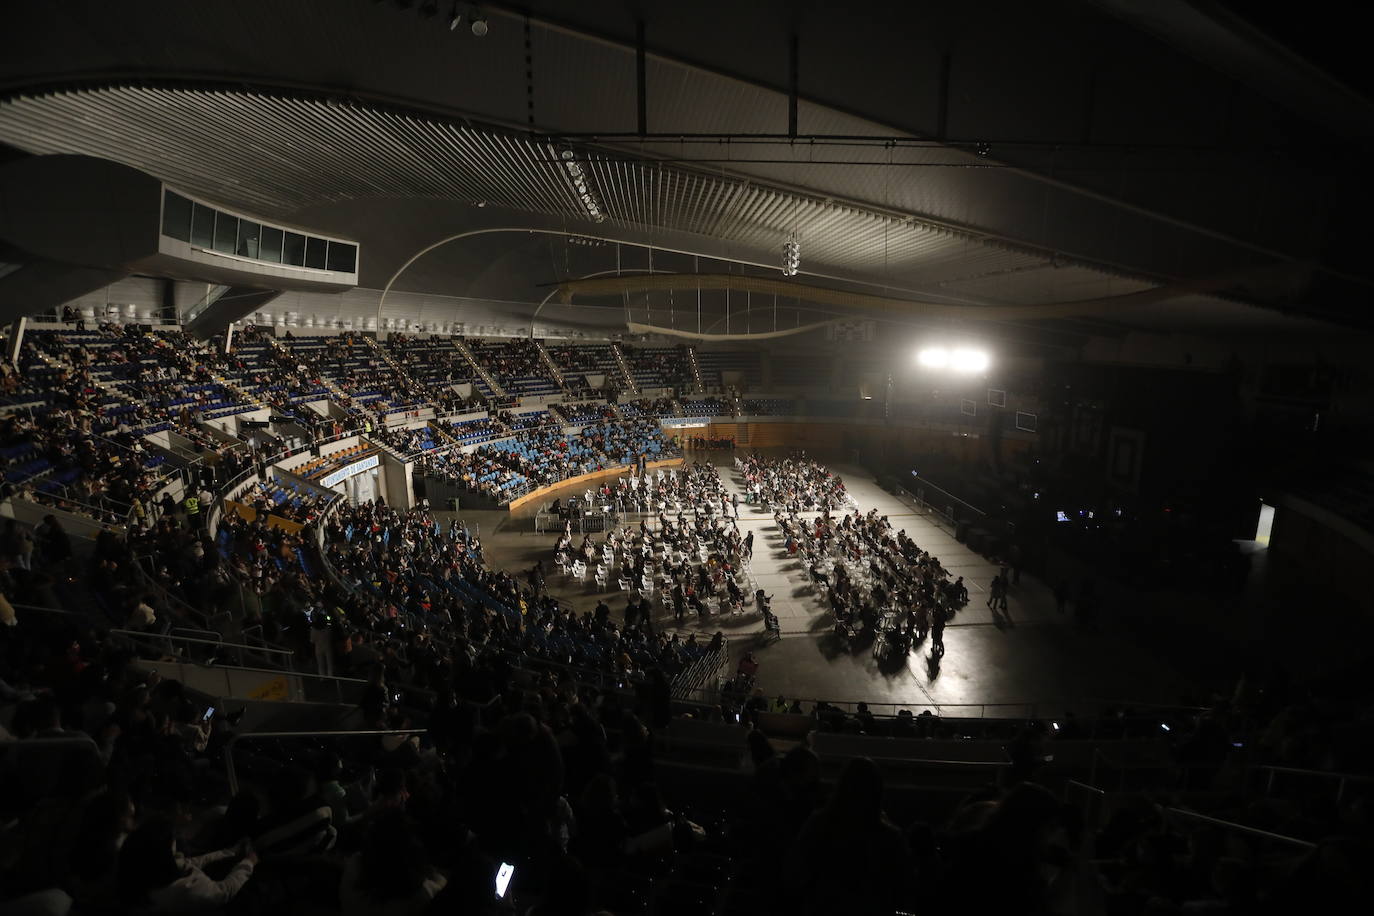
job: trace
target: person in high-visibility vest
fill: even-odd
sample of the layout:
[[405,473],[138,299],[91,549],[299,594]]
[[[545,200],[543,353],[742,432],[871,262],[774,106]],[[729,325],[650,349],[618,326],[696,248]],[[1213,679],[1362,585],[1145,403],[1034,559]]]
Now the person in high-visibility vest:
[[185,512],[189,523],[194,524],[198,521],[198,517],[200,512],[200,499],[194,494],[187,497],[184,502]]

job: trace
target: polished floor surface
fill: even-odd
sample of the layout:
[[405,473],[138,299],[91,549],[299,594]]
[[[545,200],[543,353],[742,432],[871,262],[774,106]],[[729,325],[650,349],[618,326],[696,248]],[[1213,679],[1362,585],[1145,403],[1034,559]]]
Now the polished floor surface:
[[[760,616],[749,608],[744,615],[691,619],[679,628],[655,599],[655,627],[708,634],[721,630],[729,637],[733,658],[753,650],[762,666],[757,682],[768,695],[802,699],[857,700],[957,713],[962,705],[1010,704],[1020,709],[1032,704],[1042,713],[1085,706],[1095,700],[1136,703],[1176,701],[1188,681],[1142,641],[1110,633],[1084,633],[1057,612],[1049,587],[1026,574],[1010,591],[1008,613],[995,615],[987,606],[987,588],[998,566],[956,540],[947,527],[883,490],[861,470],[840,463],[829,465],[841,475],[861,510],[876,509],[939,559],[953,576],[963,576],[971,599],[946,628],[944,657],[933,657],[928,644],[918,645],[906,659],[879,664],[869,644],[847,645],[832,633],[832,619],[798,562],[787,557],[771,514],[752,511],[742,502],[739,526],[756,534],[750,574],[773,597],[772,606],[781,623],[782,639],[764,635]],[[479,525],[489,561],[497,567],[523,571],[543,560],[550,589],[579,610],[589,610],[603,597],[620,620],[626,603],[612,572],[609,591],[600,591],[594,582],[559,575],[552,563],[553,534],[534,532],[531,507],[521,512],[459,512],[472,525]],[[739,490],[728,453],[704,452],[698,457],[719,463],[728,490]]]

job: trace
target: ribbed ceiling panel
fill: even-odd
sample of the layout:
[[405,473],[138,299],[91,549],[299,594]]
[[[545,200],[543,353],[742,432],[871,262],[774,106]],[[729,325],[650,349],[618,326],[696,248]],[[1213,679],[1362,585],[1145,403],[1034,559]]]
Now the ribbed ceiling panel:
[[[354,105],[237,92],[116,87],[14,99],[0,105],[0,140],[35,154],[78,153],[114,159],[149,173],[196,196],[264,217],[283,219],[304,208],[326,202],[375,197],[415,197],[488,202],[508,208],[578,221],[585,214],[552,150],[533,138]],[[638,228],[673,230],[724,240],[754,250],[765,262],[795,231],[801,238],[804,270],[839,272],[900,285],[920,284],[1007,302],[1035,301],[1046,289],[1096,295],[1107,275],[1082,269],[1083,281],[1016,285],[1048,261],[925,223],[817,197],[807,197],[726,175],[592,153],[587,166],[610,220]],[[910,197],[911,188],[893,189],[893,170],[874,166],[874,199]],[[839,167],[799,164],[785,169],[822,170]]]

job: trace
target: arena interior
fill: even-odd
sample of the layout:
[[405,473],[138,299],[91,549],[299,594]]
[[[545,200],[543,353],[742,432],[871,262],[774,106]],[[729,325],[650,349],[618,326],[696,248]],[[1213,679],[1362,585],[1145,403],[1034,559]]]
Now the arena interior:
[[23,0],[6,8],[0,87],[0,912],[20,914],[527,914],[531,916],[1022,913],[1075,915],[1336,912],[1369,895],[1374,719],[1368,673],[1374,603],[1361,571],[1374,555],[1374,392],[1368,200],[1374,93],[1346,8],[1273,11],[1238,2],[791,0],[473,3],[466,0]]

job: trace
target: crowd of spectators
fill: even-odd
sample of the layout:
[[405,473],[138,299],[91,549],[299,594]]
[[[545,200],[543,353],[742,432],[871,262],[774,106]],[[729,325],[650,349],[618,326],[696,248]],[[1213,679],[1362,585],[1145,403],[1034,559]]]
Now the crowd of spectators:
[[[243,787],[234,795],[223,775],[228,744],[238,731],[242,710],[209,711],[183,684],[148,673],[129,644],[108,638],[81,616],[22,612],[0,631],[0,742],[31,742],[30,754],[0,753],[0,909],[15,913],[118,912],[190,913],[227,907],[230,912],[266,916],[309,902],[327,913],[418,913],[431,903],[473,913],[495,912],[492,878],[500,861],[519,862],[513,897],[566,913],[568,890],[588,892],[579,862],[637,861],[634,843],[597,827],[622,809],[606,803],[606,783],[628,794],[652,783],[651,729],[667,721],[669,672],[702,649],[690,643],[575,615],[480,564],[480,544],[460,530],[439,531],[427,517],[366,506],[347,510],[329,528],[330,551],[353,593],[320,592],[293,613],[285,628],[306,633],[320,656],[331,654],[337,634],[340,671],[368,673],[359,704],[360,722],[397,727],[410,721],[412,703],[428,725],[423,740],[366,739],[333,747],[304,743],[237,753]],[[590,687],[556,666],[525,680],[515,679],[513,663],[526,664],[542,655],[596,664],[613,678],[637,683],[637,699]],[[45,542],[39,557],[99,586],[124,548],[107,540],[80,570]],[[19,583],[0,575],[0,587],[17,602],[41,600],[27,571]],[[642,834],[658,835],[654,819],[673,820],[673,813],[645,807]],[[464,586],[426,592],[428,575]],[[418,632],[401,625],[419,617],[433,626]]]
[[[751,728],[742,769],[695,768],[685,782],[659,740],[673,714],[669,684],[655,664],[689,648],[594,614],[578,617],[546,605],[537,589],[484,569],[475,537],[375,505],[341,516],[327,531],[331,550],[363,595],[310,603],[294,625],[318,646],[332,645],[339,671],[366,675],[358,721],[397,727],[423,719],[426,733],[414,740],[369,738],[333,745],[299,742],[237,752],[243,787],[234,795],[223,775],[227,744],[240,731],[235,709],[205,713],[193,690],[144,670],[136,654],[78,616],[25,613],[0,633],[0,741],[65,740],[68,745],[3,757],[0,907],[15,912],[117,911],[191,913],[217,907],[260,916],[303,906],[346,913],[497,912],[492,880],[501,862],[517,863],[511,896],[537,914],[659,909],[706,914],[733,902],[755,913],[1066,912],[1088,899],[1095,911],[1273,913],[1343,910],[1370,890],[1357,864],[1370,836],[1366,793],[1356,785],[1343,799],[1266,801],[1227,791],[1213,813],[1311,840],[1312,848],[1278,845],[1166,815],[1178,797],[1167,788],[1122,793],[1099,820],[1040,786],[1034,764],[1018,780],[971,789],[952,803],[894,782],[891,768],[856,758],[831,779],[806,741],[785,749]],[[1245,686],[1209,710],[1171,720],[1178,763],[1206,767],[1225,788],[1234,722],[1258,722],[1255,752],[1274,762],[1360,771],[1367,763],[1367,725],[1353,725],[1341,692],[1321,696],[1276,682]],[[912,738],[958,735],[938,716],[875,717],[822,705],[810,713],[821,730]],[[629,674],[636,690],[602,689],[551,666],[538,674],[540,646],[593,644],[612,675]],[[1016,759],[1052,760],[1057,741],[1074,741],[1090,723],[1066,719],[1059,733],[1028,722],[1007,746]],[[0,580],[16,602],[43,588],[28,575]],[[463,593],[424,585],[446,571]],[[61,559],[67,571],[90,576],[108,557],[100,553],[84,571]],[[747,714],[770,701],[754,696],[743,711]]]
[[454,392],[439,390],[420,382],[386,362],[370,341],[348,334],[332,337],[296,339],[289,333],[272,344],[289,352],[300,368],[332,383],[343,394],[334,398],[345,409],[357,408],[381,417],[396,411],[423,406],[432,406],[442,410],[457,409],[463,402]]
[[852,503],[845,489],[843,480],[819,463],[799,452],[786,459],[765,458],[757,453],[735,459],[735,467],[744,479],[750,501],[766,508],[775,507],[794,512],[809,511],[831,512]]
[[422,473],[446,480],[487,497],[504,502],[523,494],[527,489],[548,486],[568,477],[624,465],[632,465],[641,459],[656,460],[676,454],[663,437],[655,421],[608,421],[584,427],[575,435],[569,435],[562,427],[552,423],[525,429],[509,437],[465,451],[454,450],[445,455],[422,456],[416,468]]
[[565,422],[570,425],[581,425],[604,420],[612,420],[616,418],[615,409],[604,403],[565,403],[554,405],[554,410],[561,414]]
[[676,411],[671,399],[667,398],[650,399],[646,398],[640,398],[619,403],[618,407],[622,415],[627,418],[648,417],[670,417],[675,415]]
[[689,363],[686,344],[670,348],[641,348],[625,343],[620,345],[627,365],[639,386],[685,388],[694,383]]
[[219,360],[213,349],[190,340],[179,332],[152,332],[134,325],[103,324],[71,341],[52,331],[27,334],[19,358],[19,371],[9,377],[26,379],[22,387],[41,403],[0,418],[0,457],[5,463],[4,486],[7,493],[117,523],[150,503],[170,471],[164,454],[146,444],[144,435],[154,429],[173,429],[211,465],[229,451],[200,428],[210,398],[232,398],[212,377]]

